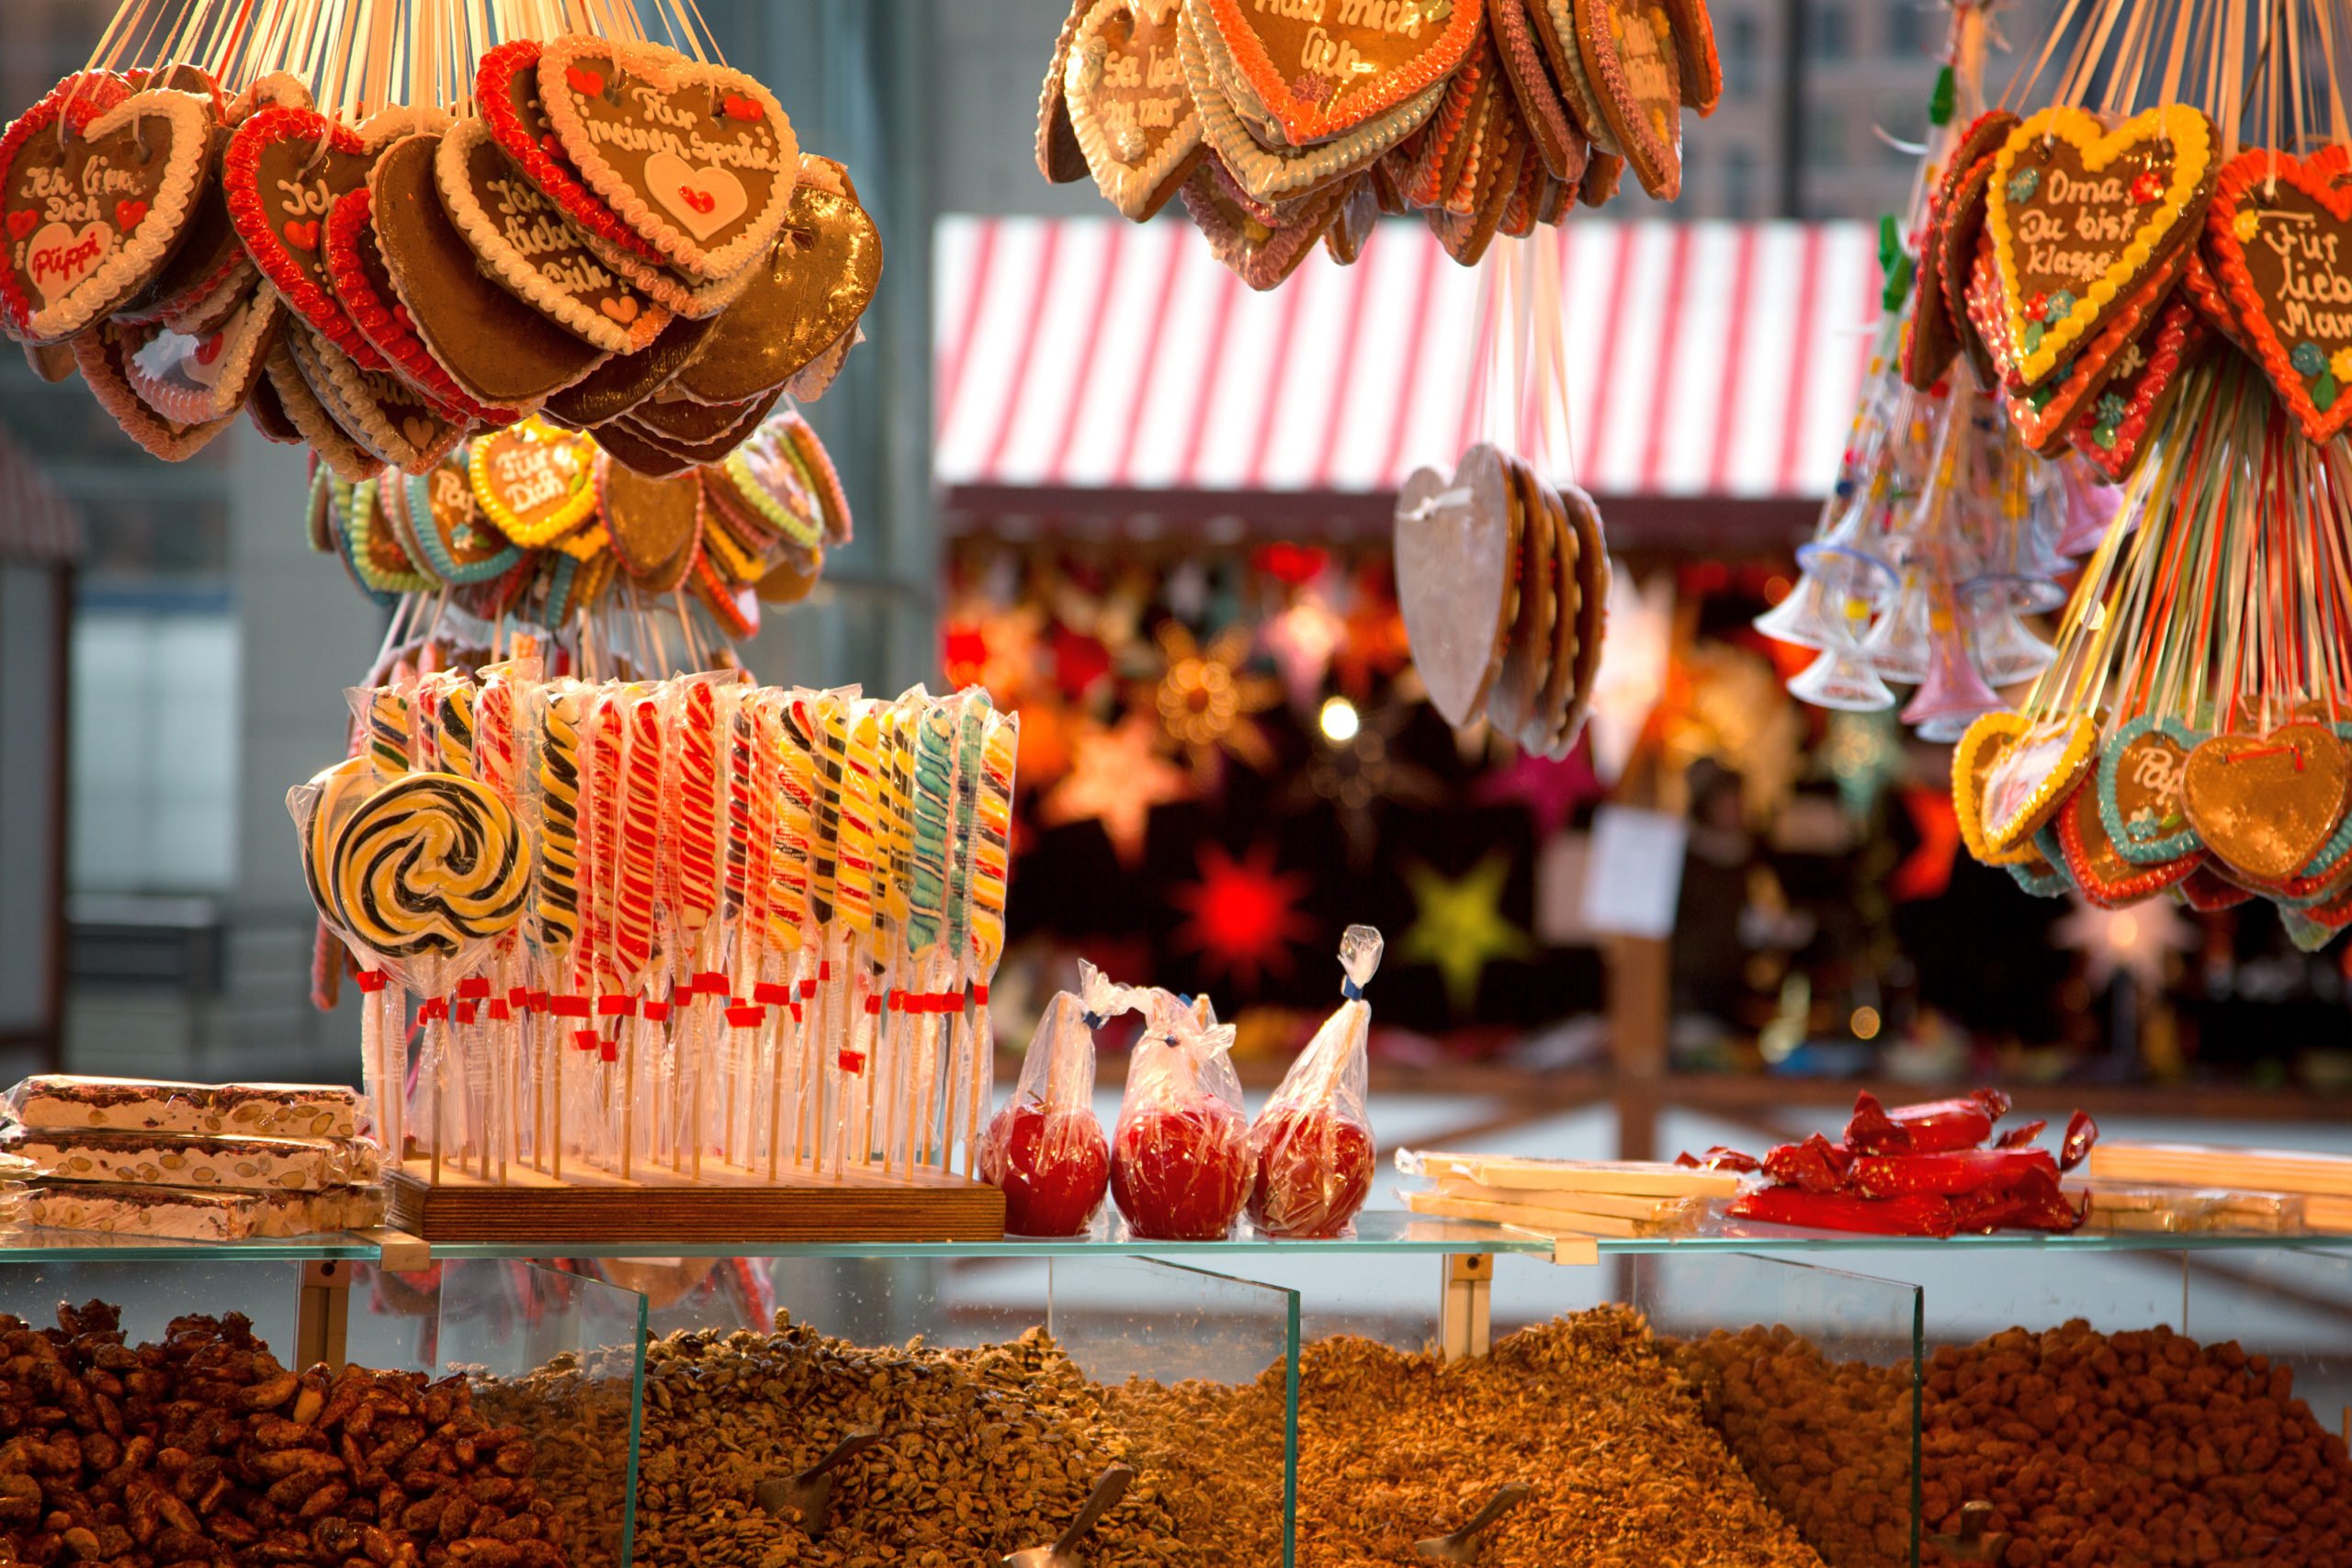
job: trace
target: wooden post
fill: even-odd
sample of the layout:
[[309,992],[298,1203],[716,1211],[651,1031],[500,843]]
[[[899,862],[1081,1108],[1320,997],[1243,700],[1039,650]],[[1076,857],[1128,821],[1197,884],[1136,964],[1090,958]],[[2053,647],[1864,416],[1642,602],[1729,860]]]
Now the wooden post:
[[1441,1307],[1441,1357],[1448,1362],[1487,1355],[1490,1343],[1490,1295],[1495,1259],[1491,1254],[1446,1255]]

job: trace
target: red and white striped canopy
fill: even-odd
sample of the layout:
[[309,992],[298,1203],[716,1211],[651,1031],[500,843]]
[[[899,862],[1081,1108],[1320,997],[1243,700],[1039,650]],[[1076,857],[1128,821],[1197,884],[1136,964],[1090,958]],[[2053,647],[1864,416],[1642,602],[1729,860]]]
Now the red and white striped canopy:
[[[935,228],[937,477],[944,485],[1386,491],[1420,463],[1450,463],[1476,434],[1468,389],[1480,319],[1478,272],[1454,265],[1419,224],[1384,223],[1355,266],[1341,268],[1318,251],[1284,287],[1261,295],[1244,287],[1182,221],[946,218]],[[1558,231],[1575,478],[1596,494],[1810,498],[1830,488],[1851,422],[1880,302],[1875,232],[1866,224],[1614,222],[1577,218]]]

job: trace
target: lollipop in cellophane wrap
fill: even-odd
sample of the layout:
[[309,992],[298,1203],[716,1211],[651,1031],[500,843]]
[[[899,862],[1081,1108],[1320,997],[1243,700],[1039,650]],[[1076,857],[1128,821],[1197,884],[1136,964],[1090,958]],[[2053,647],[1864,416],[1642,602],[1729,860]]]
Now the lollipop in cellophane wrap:
[[1361,997],[1381,959],[1384,940],[1375,929],[1356,924],[1346,929],[1340,949],[1345,998],[1291,1066],[1250,1131],[1255,1169],[1248,1207],[1251,1223],[1261,1234],[1282,1238],[1329,1238],[1345,1235],[1370,1191],[1376,1159],[1366,1107],[1369,1006]]
[[1111,1182],[1114,1198],[1135,1237],[1159,1240],[1220,1240],[1227,1237],[1251,1188],[1252,1160],[1239,1081],[1228,1055],[1236,1033],[1232,1025],[1204,1026],[1189,1003],[1156,988],[1146,996],[1147,1031],[1133,1053],[1114,1140]]
[[1005,1192],[1007,1233],[1023,1235],[1069,1236],[1084,1233],[1100,1209],[1109,1182],[1109,1146],[1091,1106],[1096,1064],[1093,1032],[1109,1018],[1136,1009],[1139,997],[1081,960],[1079,993],[1059,992],[1049,1001],[1032,1037],[1015,1092],[985,1130],[978,1153],[980,1178]]

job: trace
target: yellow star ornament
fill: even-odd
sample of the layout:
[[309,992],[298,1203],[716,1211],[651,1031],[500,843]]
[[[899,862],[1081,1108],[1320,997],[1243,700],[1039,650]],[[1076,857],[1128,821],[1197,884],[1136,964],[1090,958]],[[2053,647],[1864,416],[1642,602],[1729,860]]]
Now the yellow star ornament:
[[1447,880],[1425,863],[1407,865],[1405,875],[1419,913],[1414,924],[1402,935],[1396,951],[1405,964],[1431,964],[1439,969],[1456,1015],[1473,1010],[1485,968],[1494,962],[1532,958],[1535,948],[1526,934],[1503,916],[1498,906],[1511,870],[1507,856],[1492,852],[1459,880]]

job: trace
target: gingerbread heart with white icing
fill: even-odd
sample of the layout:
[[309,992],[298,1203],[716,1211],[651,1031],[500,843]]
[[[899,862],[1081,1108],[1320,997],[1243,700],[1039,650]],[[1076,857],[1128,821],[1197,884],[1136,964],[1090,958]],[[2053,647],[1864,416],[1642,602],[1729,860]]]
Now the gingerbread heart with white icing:
[[165,418],[189,426],[232,417],[243,407],[278,334],[284,312],[280,299],[257,283],[222,325],[202,338],[179,333],[162,324],[125,329],[131,334],[125,360],[126,378],[142,400]]
[[2352,149],[2332,145],[2308,160],[2271,150],[2247,150],[2222,167],[2206,220],[2204,247],[2239,335],[2309,439],[2324,443],[2352,423],[2352,186],[2343,182],[2352,171]]
[[1301,148],[1333,141],[1408,104],[1451,75],[1467,55],[1479,32],[1483,9],[1476,0],[1187,0],[1193,25],[1215,33],[1242,90],[1236,107],[1261,130],[1262,140]]
[[1200,118],[1183,75],[1177,42],[1179,0],[1098,0],[1086,15],[1069,51],[1065,73],[1064,96],[1075,136],[1099,188],[1125,217],[1140,221],[1151,216],[1174,194],[1202,153]]
[[390,370],[367,370],[305,323],[296,323],[287,336],[288,344],[302,378],[334,421],[368,453],[390,466],[410,472],[423,472],[447,454],[466,434],[467,425],[438,406],[412,383]]
[[12,124],[0,141],[0,221],[6,232],[6,265],[0,267],[0,310],[12,334],[37,343],[57,343],[74,335],[138,293],[164,265],[190,220],[209,158],[212,116],[208,98],[163,88],[127,95],[112,77],[85,73],[62,84]]
[[2030,389],[2047,378],[2120,310],[2175,247],[2193,238],[2212,187],[2211,125],[2200,109],[2175,103],[2138,114],[2110,131],[2095,115],[2064,106],[2035,113],[2014,129],[1996,157],[1987,189],[1985,231],[1992,243],[2001,305],[1997,353],[2016,386]]
[[537,66],[539,97],[552,131],[585,183],[635,232],[684,275],[706,282],[733,276],[768,253],[781,226],[797,176],[797,147],[790,124],[772,93],[742,71],[688,60],[668,49],[575,36],[544,45]]

